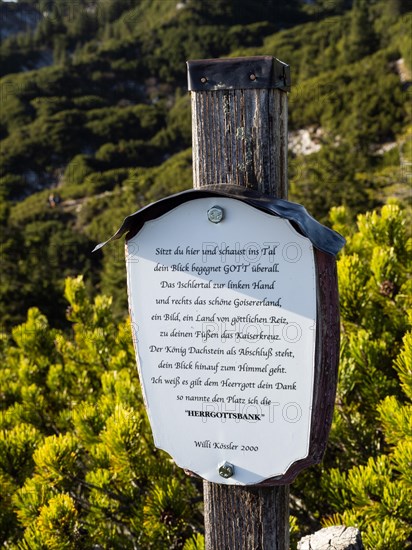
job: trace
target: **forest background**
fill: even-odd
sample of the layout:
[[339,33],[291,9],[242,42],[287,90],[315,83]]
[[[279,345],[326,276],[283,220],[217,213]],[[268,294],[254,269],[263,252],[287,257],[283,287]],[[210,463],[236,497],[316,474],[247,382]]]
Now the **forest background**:
[[123,244],[118,243],[93,256],[91,249],[112,234],[124,217],[157,198],[192,187],[190,99],[186,87],[185,60],[221,56],[272,55],[291,65],[293,87],[289,99],[290,128],[289,161],[290,200],[302,203],[317,219],[341,232],[348,241],[338,260],[342,329],[340,376],[334,421],[324,463],[301,474],[291,487],[291,542],[323,525],[358,525],[368,550],[400,550],[412,546],[412,384],[410,190],[412,171],[411,70],[411,3],[407,0],[323,0],[278,2],[271,0],[35,0],[0,4],[1,28],[0,135],[1,140],[0,219],[1,231],[0,330],[0,540],[7,549],[203,549],[201,483],[184,475],[164,453],[154,448],[140,392],[128,322]]

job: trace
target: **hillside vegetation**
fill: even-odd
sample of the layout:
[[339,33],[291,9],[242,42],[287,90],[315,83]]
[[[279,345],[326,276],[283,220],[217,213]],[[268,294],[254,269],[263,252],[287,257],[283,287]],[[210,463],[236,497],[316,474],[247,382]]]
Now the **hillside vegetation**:
[[[290,199],[303,203],[312,214],[326,223],[330,206],[345,204],[355,214],[385,202],[389,196],[404,198],[411,153],[407,87],[411,64],[407,37],[412,17],[399,2],[356,2],[351,11],[341,2],[302,6],[297,2],[281,4],[264,2],[187,1],[179,4],[166,0],[132,2],[125,0],[75,3],[80,9],[63,0],[51,3],[34,3],[42,17],[34,30],[6,37],[0,48],[2,65],[8,72],[1,81],[1,180],[4,268],[0,309],[5,325],[23,320],[27,306],[40,305],[53,323],[64,324],[62,293],[64,276],[85,273],[88,286],[113,294],[115,312],[121,319],[127,310],[122,284],[124,270],[111,250],[103,258],[88,255],[94,244],[110,235],[123,217],[149,201],[191,186],[190,163],[191,130],[189,97],[186,91],[185,59],[231,55],[271,54],[291,64],[294,84],[290,96],[290,132],[307,131],[317,142],[319,150],[310,155],[290,154]],[[57,208],[51,209],[47,200],[52,191],[62,200]],[[31,63],[42,68],[27,71]],[[23,9],[19,3],[9,10]],[[51,64],[40,67],[48,58]]]
[[33,1],[0,4],[9,32],[2,34],[0,96],[0,183],[2,364],[0,382],[0,539],[9,548],[35,549],[70,548],[203,548],[200,486],[172,465],[167,456],[153,448],[135,370],[127,313],[123,242],[92,255],[90,250],[113,233],[127,215],[150,202],[192,186],[190,98],[186,86],[186,59],[271,54],[291,65],[292,85],[289,101],[291,147],[289,158],[290,199],[303,204],[314,217],[340,231],[349,241],[339,260],[343,342],[338,397],[330,444],[323,464],[302,474],[292,486],[292,526],[294,539],[323,525],[341,523],[360,526],[368,550],[400,550],[412,546],[411,310],[410,255],[410,182],[412,174],[412,131],[410,99],[412,67],[410,33],[412,14],[407,0],[329,0],[277,2],[273,0],[77,0]]

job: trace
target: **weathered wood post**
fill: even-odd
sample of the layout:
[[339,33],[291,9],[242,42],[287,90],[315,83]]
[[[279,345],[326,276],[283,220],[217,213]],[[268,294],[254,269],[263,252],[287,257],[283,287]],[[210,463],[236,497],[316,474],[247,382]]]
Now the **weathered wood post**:
[[[229,59],[188,61],[188,77],[192,100],[193,168],[193,187],[198,188],[213,184],[238,186],[255,190],[276,198],[287,199],[288,190],[287,177],[287,122],[288,118],[287,93],[290,87],[289,67],[272,56]],[[273,487],[245,487],[222,485],[204,481],[204,502],[206,550],[285,550],[289,548],[289,485]]]
[[126,257],[130,313],[140,379],[156,446],[168,452],[180,467],[205,479],[206,546],[208,550],[286,550],[289,545],[288,518],[288,486],[301,470],[322,460],[333,415],[339,351],[339,316],[335,257],[345,240],[313,219],[302,206],[287,201],[287,91],[290,85],[288,67],[272,57],[189,61],[189,87],[193,95],[194,188],[157,201],[128,216],[111,240],[126,234]]

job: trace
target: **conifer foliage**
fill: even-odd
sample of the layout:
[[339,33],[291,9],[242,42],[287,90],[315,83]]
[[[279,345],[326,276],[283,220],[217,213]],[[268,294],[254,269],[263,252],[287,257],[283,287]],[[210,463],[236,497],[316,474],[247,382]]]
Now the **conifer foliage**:
[[[376,550],[396,550],[410,547],[412,540],[412,371],[411,244],[407,231],[407,217],[397,204],[387,204],[381,209],[358,217],[358,230],[350,237],[344,254],[339,261],[340,299],[343,322],[343,343],[341,355],[340,380],[329,457],[333,453],[336,467],[324,472],[322,479],[326,499],[334,513],[322,522],[326,525],[346,524],[360,527],[365,547]],[[337,227],[344,220],[345,210],[340,208],[331,213]]]
[[65,295],[69,302],[67,315],[72,324],[71,333],[67,334],[50,328],[47,319],[36,309],[29,310],[27,322],[13,330],[14,343],[3,340],[2,356],[3,366],[0,377],[1,414],[0,419],[0,474],[2,490],[0,497],[0,540],[10,547],[27,550],[101,548],[114,549],[157,548],[181,548],[186,539],[191,539],[194,524],[200,525],[201,517],[197,509],[198,491],[194,483],[162,452],[153,447],[136,374],[135,361],[128,323],[114,324],[111,314],[111,299],[99,295],[92,304],[88,299],[81,277],[67,280]]

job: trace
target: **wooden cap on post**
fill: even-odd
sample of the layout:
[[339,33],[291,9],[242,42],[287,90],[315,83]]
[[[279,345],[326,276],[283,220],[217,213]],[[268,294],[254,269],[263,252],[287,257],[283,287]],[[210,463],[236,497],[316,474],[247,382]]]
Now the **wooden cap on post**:
[[195,188],[213,184],[230,184],[256,190],[276,198],[287,198],[287,92],[290,88],[290,70],[288,65],[271,56],[194,60],[188,61],[188,86],[192,96],[193,175]]
[[188,75],[188,91],[213,91],[243,89],[268,89],[275,88],[290,92],[290,66],[271,56],[256,56],[254,57],[192,60],[187,61]]

